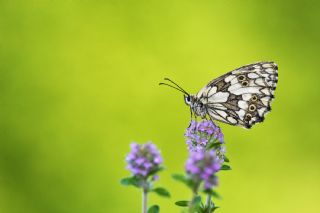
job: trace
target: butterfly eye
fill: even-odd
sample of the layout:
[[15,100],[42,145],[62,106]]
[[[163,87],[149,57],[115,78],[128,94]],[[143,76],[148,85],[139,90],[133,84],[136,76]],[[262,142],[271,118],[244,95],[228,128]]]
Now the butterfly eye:
[[184,96],[185,101],[186,103],[190,103],[191,98],[189,97],[191,96]]

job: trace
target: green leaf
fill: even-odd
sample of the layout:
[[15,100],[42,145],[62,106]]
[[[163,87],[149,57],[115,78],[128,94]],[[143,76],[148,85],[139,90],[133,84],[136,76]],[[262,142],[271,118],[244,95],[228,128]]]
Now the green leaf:
[[134,176],[132,177],[123,178],[120,182],[121,184],[125,186],[129,186],[131,185],[139,188],[140,187],[138,178]]
[[192,204],[197,204],[197,205],[201,203],[201,196],[198,196],[194,197],[194,198],[192,202],[194,203]]
[[187,182],[187,180],[185,176],[180,174],[173,174],[172,177],[174,179],[177,181],[185,183]]
[[154,189],[150,191],[153,192],[154,192],[159,195],[165,197],[170,197],[170,195],[169,191],[162,187],[156,187],[158,188],[154,188]]
[[164,167],[159,167],[149,172],[148,176],[151,176],[159,172],[164,170]]
[[212,212],[213,212],[220,207],[217,206],[215,207],[213,207],[211,211]]
[[159,213],[160,211],[160,207],[158,205],[154,205],[152,206],[148,209],[148,213]]
[[215,191],[211,189],[207,189],[209,190],[205,190],[204,192],[212,196],[213,197],[218,198],[216,199],[221,199],[221,196]]
[[187,186],[192,189],[194,184],[193,183],[192,181],[183,175],[179,174],[173,174],[172,177],[174,179],[177,181],[178,181],[185,184]]
[[205,148],[208,150],[212,150],[210,149],[216,148],[222,145],[222,143],[218,141],[217,143],[216,140],[213,142],[209,143],[207,147]]
[[174,203],[176,204],[175,205],[183,207],[187,207],[189,205],[190,201],[178,201]]
[[224,166],[223,164],[220,170],[231,170],[231,167],[228,165],[224,164]]
[[226,157],[228,156],[224,156],[224,161],[226,162],[230,162],[229,158]]
[[190,208],[191,212],[201,212],[202,207],[201,196],[197,196],[193,198]]

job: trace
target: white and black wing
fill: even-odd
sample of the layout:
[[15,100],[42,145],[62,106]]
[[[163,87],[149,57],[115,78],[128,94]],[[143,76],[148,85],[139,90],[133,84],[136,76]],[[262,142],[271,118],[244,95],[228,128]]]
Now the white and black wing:
[[278,79],[278,66],[273,62],[260,62],[241,67],[226,74],[210,82],[196,95],[198,100],[202,102],[206,108],[208,114],[212,119],[221,121],[233,125],[238,125],[249,128],[256,123],[263,121],[265,114],[271,110],[270,104],[274,97],[274,91],[275,91]]

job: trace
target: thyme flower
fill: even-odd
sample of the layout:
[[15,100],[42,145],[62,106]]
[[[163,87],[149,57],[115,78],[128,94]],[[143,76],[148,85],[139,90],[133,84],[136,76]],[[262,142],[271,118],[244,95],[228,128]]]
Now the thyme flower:
[[204,184],[204,188],[207,189],[211,189],[212,187],[217,185],[217,178],[215,174],[219,171],[223,162],[216,154],[215,150],[208,150],[210,151],[202,152],[191,152],[190,155],[189,159],[187,161],[185,168],[187,173],[192,181],[198,186],[203,182]]
[[[157,171],[159,170],[163,160],[158,149],[157,148],[153,143],[149,142],[145,144],[141,144],[133,143],[131,145],[131,152],[126,156],[127,168],[127,169],[131,171],[134,176],[142,177],[145,178],[149,176],[152,172]],[[153,178],[156,180],[157,178],[158,177]]]
[[186,130],[185,135],[186,139],[186,143],[188,147],[189,152],[203,152],[207,150],[215,149],[217,155],[220,159],[224,159],[224,156],[226,151],[224,145],[224,136],[219,127],[209,120],[204,120],[200,122],[199,122],[192,120],[189,127]]

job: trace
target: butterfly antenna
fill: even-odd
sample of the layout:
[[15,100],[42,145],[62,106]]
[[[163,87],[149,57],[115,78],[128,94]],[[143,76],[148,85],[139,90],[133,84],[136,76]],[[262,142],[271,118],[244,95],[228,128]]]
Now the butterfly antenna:
[[159,83],[159,85],[165,85],[175,89],[189,96],[189,94],[185,91],[180,88],[178,88],[166,83],[161,83],[163,82]]
[[170,79],[168,78],[164,78],[164,80],[166,80],[172,83],[176,86],[184,93],[188,95],[190,94],[187,92],[181,87],[176,83]]

